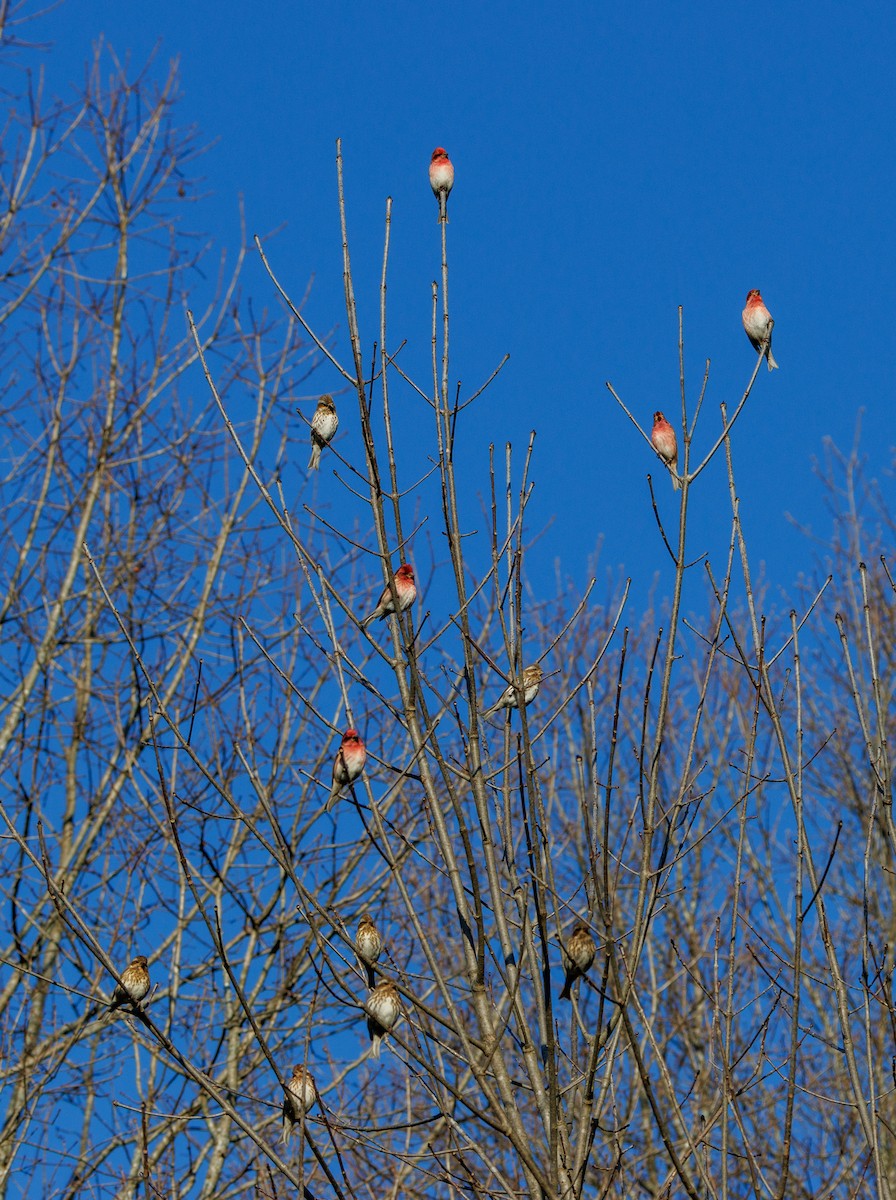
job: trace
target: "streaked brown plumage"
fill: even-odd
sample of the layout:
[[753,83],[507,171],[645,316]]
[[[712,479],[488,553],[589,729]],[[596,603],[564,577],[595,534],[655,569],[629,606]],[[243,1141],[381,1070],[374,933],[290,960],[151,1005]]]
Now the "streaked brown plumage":
[[380,1057],[382,1039],[392,1030],[399,1016],[401,1004],[398,989],[392,981],[384,980],[371,991],[364,1006],[367,1017],[367,1026],[372,1045],[372,1053],[374,1057]]
[[294,1066],[292,1076],[286,1084],[282,1109],[283,1115],[283,1127],[280,1142],[287,1143],[296,1124],[312,1109],[317,1099],[317,1089],[312,1075],[302,1064]]
[[369,913],[364,913],[360,919],[356,936],[356,949],[359,957],[365,966],[368,986],[373,989],[375,982],[375,973],[372,966],[379,960],[383,947],[383,940]]
[[570,999],[572,984],[587,972],[593,963],[597,950],[596,944],[587,926],[580,923],[575,926],[565,948],[566,978],[559,998]]
[[[527,705],[535,698],[538,693],[543,676],[541,665],[533,664],[524,669],[522,676],[522,681],[524,700]],[[512,682],[505,690],[500,697],[484,714],[485,719],[501,708],[514,709],[518,707],[517,687]]]
[[311,422],[311,455],[308,466],[308,470],[318,470],[322,448],[327,446],[334,436],[338,428],[338,415],[333,398],[329,393],[321,396]]
[[148,959],[142,955],[134,958],[121,975],[122,984],[116,984],[109,1006],[109,1012],[115,1011],[125,1003],[138,1003],[143,1000],[150,990],[150,978],[147,967]]

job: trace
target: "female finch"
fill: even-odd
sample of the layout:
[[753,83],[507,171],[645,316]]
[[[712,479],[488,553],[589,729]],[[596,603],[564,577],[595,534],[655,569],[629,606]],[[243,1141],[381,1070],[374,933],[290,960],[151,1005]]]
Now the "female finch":
[[287,1143],[296,1125],[313,1107],[317,1099],[317,1089],[311,1073],[302,1065],[298,1065],[293,1068],[292,1076],[285,1086],[283,1106],[283,1128],[281,1136],[281,1143]]
[[318,470],[322,448],[328,445],[338,430],[338,416],[333,398],[329,393],[321,396],[311,422],[311,455],[308,466],[308,470]]
[[356,936],[356,950],[359,957],[365,965],[368,986],[373,989],[375,982],[375,973],[372,966],[379,960],[383,947],[383,940],[369,913],[364,913],[360,919]]
[[771,350],[771,338],[774,321],[763,301],[759,289],[752,289],[747,294],[745,307],[742,313],[743,326],[754,348],[758,351],[763,351],[766,357],[769,371],[778,367]]
[[675,430],[665,418],[661,411],[655,411],[654,416],[654,423],[651,436],[651,441],[656,451],[669,468],[674,489],[678,491],[681,487],[681,480],[677,473],[678,458],[677,441]]
[[[394,575],[394,585],[398,600],[398,608],[401,613],[414,603],[417,593],[412,566],[406,563],[402,563]],[[383,591],[376,607],[361,623],[364,628],[376,618],[384,619],[396,611],[391,589],[387,586]]]
[[367,1017],[367,1026],[372,1045],[372,1055],[379,1058],[382,1041],[396,1024],[400,1011],[400,997],[397,987],[391,981],[385,980],[376,986],[370,993],[364,1006]]
[[329,811],[344,787],[350,785],[360,774],[364,767],[367,753],[365,744],[357,730],[351,727],[343,735],[340,746],[333,761],[331,790],[325,806],[325,811]]
[[432,189],[439,203],[439,222],[443,219],[447,222],[447,197],[453,186],[454,180],[454,168],[445,149],[438,146],[432,153],[429,169],[429,178]]
[[565,948],[566,974],[564,985],[559,998],[571,999],[571,985],[588,971],[595,959],[597,947],[589,930],[584,924],[576,924]]
[[[522,675],[522,687],[524,700],[527,705],[535,698],[539,690],[543,675],[542,668],[536,663],[525,668]],[[518,687],[512,682],[502,694],[500,698],[485,712],[484,717],[487,718],[501,708],[511,709],[518,707]]]
[[147,967],[147,958],[143,955],[135,957],[121,975],[122,982],[116,985],[108,1008],[110,1012],[117,1010],[120,1006],[126,1003],[140,1003],[150,991],[150,979]]

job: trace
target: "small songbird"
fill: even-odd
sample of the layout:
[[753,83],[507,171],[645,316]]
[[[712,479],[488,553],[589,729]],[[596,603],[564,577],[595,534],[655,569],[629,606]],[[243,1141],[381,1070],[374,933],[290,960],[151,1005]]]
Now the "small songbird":
[[356,950],[359,957],[365,965],[368,986],[373,989],[375,982],[375,973],[372,966],[379,960],[383,947],[383,940],[369,913],[364,913],[360,919],[356,936]]
[[566,945],[565,952],[566,978],[559,998],[570,999],[572,984],[589,970],[596,956],[597,947],[588,927],[583,924],[576,924]]
[[[539,690],[543,675],[541,666],[536,663],[525,668],[523,672],[522,681],[524,700],[527,705],[535,698]],[[512,682],[502,694],[500,698],[485,712],[484,717],[487,718],[501,708],[511,709],[518,707],[517,687]]]
[[678,491],[681,487],[681,480],[677,473],[678,459],[677,439],[675,431],[671,424],[667,421],[661,411],[655,411],[654,416],[654,423],[651,436],[651,441],[656,451],[669,468],[674,489]]
[[[414,603],[417,593],[412,566],[404,562],[398,568],[394,577],[395,590],[397,594],[399,606],[399,611],[403,612]],[[362,622],[362,627],[365,627],[377,618],[384,619],[389,615],[396,612],[391,589],[387,586],[383,591],[376,607]]]
[[343,735],[340,746],[333,761],[331,790],[324,811],[329,811],[344,787],[350,785],[360,774],[364,767],[367,755],[365,743],[356,729],[350,727]]
[[439,203],[439,221],[448,220],[447,213],[447,198],[453,186],[454,180],[454,168],[445,149],[438,146],[432,153],[429,169],[429,178],[432,189]]
[[396,1024],[400,1011],[400,997],[397,987],[391,981],[385,980],[372,989],[364,1006],[367,1017],[367,1026],[372,1045],[372,1055],[379,1058],[382,1041]]
[[313,1107],[317,1099],[317,1089],[311,1073],[302,1065],[295,1065],[292,1076],[285,1086],[282,1110],[283,1116],[283,1126],[280,1143],[287,1143],[296,1126]]
[[108,1008],[111,1013],[126,1003],[140,1003],[150,991],[150,978],[147,967],[148,959],[142,955],[134,958],[121,975],[122,983],[116,985]]
[[311,422],[311,455],[308,466],[308,470],[318,470],[322,449],[330,443],[338,428],[338,416],[332,395],[326,394],[321,396]]
[[742,313],[742,321],[749,340],[757,351],[764,350],[769,371],[779,366],[772,355],[771,342],[774,321],[762,299],[759,289],[751,289],[747,294],[745,307]]

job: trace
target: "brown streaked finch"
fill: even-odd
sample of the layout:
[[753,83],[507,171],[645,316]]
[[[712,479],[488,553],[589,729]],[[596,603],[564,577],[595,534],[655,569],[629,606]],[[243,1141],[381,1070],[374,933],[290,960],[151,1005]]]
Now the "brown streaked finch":
[[290,1078],[285,1087],[282,1110],[283,1116],[282,1143],[287,1143],[296,1125],[313,1107],[317,1099],[317,1089],[311,1073],[302,1065],[296,1065]]
[[[524,700],[527,705],[535,698],[539,690],[543,675],[541,665],[533,664],[524,669],[522,677],[522,685]],[[511,683],[496,702],[484,714],[484,718],[488,718],[500,708],[513,709],[518,707],[518,690],[517,685]]]
[[112,1013],[125,1003],[140,1003],[150,991],[150,978],[147,966],[148,959],[142,955],[134,958],[121,975],[122,982],[116,985],[108,1009]]
[[[402,613],[414,603],[417,593],[413,569],[408,563],[402,563],[394,575],[394,585],[398,600],[398,609]],[[383,591],[375,609],[361,623],[363,628],[376,619],[384,619],[396,611],[391,589],[387,586]]]
[[651,438],[652,445],[660,457],[669,468],[674,489],[678,491],[681,487],[681,480],[677,473],[678,459],[677,439],[675,431],[671,424],[667,421],[661,411],[655,411],[654,416],[654,421]]
[[367,1015],[367,1026],[372,1045],[372,1054],[375,1058],[380,1056],[382,1041],[394,1027],[400,1012],[400,997],[397,987],[391,981],[385,980],[372,989],[364,1005],[364,1010]]
[[360,919],[356,936],[356,950],[365,967],[368,986],[373,989],[375,982],[375,973],[372,966],[379,960],[383,947],[383,940],[369,913],[364,913]]
[[318,470],[322,449],[330,443],[338,428],[338,416],[332,395],[326,394],[321,396],[311,422],[311,455],[308,466],[308,470]]
[[559,998],[571,999],[571,988],[573,983],[587,972],[595,959],[597,947],[588,927],[583,924],[576,924],[566,945],[565,952],[566,978]]
[[432,153],[429,169],[429,178],[432,189],[439,203],[439,221],[448,221],[447,212],[447,198],[453,186],[454,180],[454,168],[445,149],[438,146]]
[[354,782],[363,770],[367,755],[365,743],[356,729],[350,728],[343,734],[340,746],[333,761],[331,790],[325,806],[325,811],[329,811],[342,789]]
[[751,289],[747,294],[745,307],[742,313],[743,326],[751,343],[756,350],[764,352],[769,370],[779,367],[772,354],[771,340],[774,321],[763,301],[759,289]]

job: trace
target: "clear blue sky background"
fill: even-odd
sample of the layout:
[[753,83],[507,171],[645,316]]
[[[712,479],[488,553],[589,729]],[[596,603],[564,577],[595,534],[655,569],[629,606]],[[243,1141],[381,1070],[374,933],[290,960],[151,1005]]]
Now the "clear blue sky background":
[[[239,237],[237,196],[244,196],[249,234],[287,225],[269,247],[276,270],[298,299],[315,276],[306,318],[322,333],[338,324],[337,350],[347,362],[333,145],[342,136],[356,283],[367,345],[376,337],[384,198],[394,200],[390,293],[392,340],[410,339],[403,364],[427,384],[431,281],[438,273],[438,226],[426,172],[432,147],[447,146],[458,173],[450,204],[452,375],[471,389],[509,352],[511,361],[461,432],[465,487],[485,492],[488,442],[512,441],[521,455],[531,428],[539,430],[531,529],[558,518],[529,565],[550,593],[555,558],[581,586],[595,545],[603,539],[600,571],[621,564],[645,590],[656,570],[669,574],[651,513],[644,475],[654,472],[666,514],[674,514],[671,488],[603,384],[609,379],[648,428],[654,407],[678,414],[677,307],[685,305],[687,367],[693,402],[706,356],[714,364],[697,452],[718,432],[718,402],[736,403],[755,363],[739,319],[746,291],[759,286],[775,318],[776,373],[763,372],[735,434],[739,488],[753,559],[766,561],[777,602],[818,552],[787,520],[788,512],[823,536],[831,527],[811,465],[828,436],[847,449],[861,408],[869,472],[891,489],[894,219],[893,9],[888,5],[796,4],[514,4],[208,3],[141,5],[77,0],[48,13],[31,32],[56,43],[48,71],[55,91],[76,79],[99,34],[136,64],[160,43],[159,70],[172,56],[181,59],[183,123],[195,122],[212,148],[201,164],[206,196],[188,211],[188,223],[235,250]],[[692,551],[710,550],[718,563],[728,540],[729,510],[722,472],[716,469],[694,491]],[[270,283],[253,263],[246,285],[259,302],[277,305]],[[316,375],[315,392],[339,386],[327,367]]]

